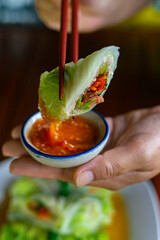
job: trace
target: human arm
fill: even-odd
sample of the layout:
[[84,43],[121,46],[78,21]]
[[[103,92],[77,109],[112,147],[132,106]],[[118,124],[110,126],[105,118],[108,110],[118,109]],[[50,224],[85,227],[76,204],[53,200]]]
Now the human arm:
[[11,173],[21,175],[37,177],[58,179],[64,181],[73,182],[79,186],[82,186],[87,184],[116,190],[131,184],[149,179],[157,175],[160,171],[160,106],[155,107],[132,111],[112,118],[107,118],[111,132],[109,144],[106,147],[102,154],[99,155],[89,162],[81,166],[74,168],[65,169],[49,167],[41,164],[31,158],[24,149],[19,139],[20,133],[20,127],[14,129],[12,133],[13,139],[3,145],[3,154],[7,156],[18,157],[12,163],[10,168]]

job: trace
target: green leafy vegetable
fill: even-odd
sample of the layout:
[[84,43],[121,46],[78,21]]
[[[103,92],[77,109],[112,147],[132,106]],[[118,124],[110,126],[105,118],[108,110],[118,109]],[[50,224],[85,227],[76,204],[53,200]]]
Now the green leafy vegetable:
[[68,183],[66,182],[60,182],[60,186],[59,193],[60,196],[69,196],[70,194],[70,188]]
[[99,75],[100,75],[104,74],[107,68],[108,64],[107,63],[101,67],[99,71]]
[[[44,119],[48,121],[61,120],[68,119],[69,117],[82,114],[90,110],[93,106],[90,108],[87,106],[82,108],[81,105],[82,97],[86,89],[90,87],[94,79],[98,72],[102,73],[106,70],[107,66],[109,68],[107,81],[109,86],[109,84],[112,78],[117,65],[117,62],[119,55],[118,47],[110,46],[102,49],[91,54],[84,59],[80,59],[76,64],[72,62],[65,65],[64,77],[63,96],[61,102],[59,99],[59,67],[56,68],[50,72],[45,72],[41,75],[39,89],[39,107],[41,112]],[[103,90],[103,95],[104,94],[107,89]],[[105,61],[103,68],[101,65]]]
[[32,226],[29,224],[16,222],[14,223],[9,223],[4,225],[1,230],[0,235],[0,240],[109,240],[109,237],[106,230],[101,230],[94,234],[88,235],[83,236],[83,235],[78,237],[74,235],[63,235],[52,232],[50,232],[34,226]]
[[92,101],[87,102],[83,104],[78,108],[82,110],[87,110],[91,109],[91,105],[92,103],[96,103],[96,100],[92,100]]
[[[13,195],[10,202],[8,214],[8,218],[12,221],[22,221],[29,222],[38,227],[43,228],[47,230],[56,232],[60,234],[67,235],[74,235],[78,237],[82,235],[84,236],[88,235],[97,231],[104,226],[108,225],[112,220],[112,215],[114,211],[111,199],[112,193],[110,190],[94,188],[93,193],[91,187],[77,188],[75,185],[63,182],[52,181],[52,184],[46,180],[39,179],[39,192],[37,191],[33,192],[29,195]],[[40,203],[43,208],[47,209],[48,213],[46,218],[42,218],[30,207],[32,202],[35,203]],[[12,186],[12,193],[16,186],[21,186],[20,181],[24,182],[23,178],[20,180],[16,180],[20,183],[15,182]],[[54,194],[52,194],[52,189],[54,185]],[[29,179],[35,183],[35,180]],[[41,187],[45,185],[45,189]],[[44,190],[48,188],[47,192]],[[31,181],[29,184],[31,185]]]
[[[79,188],[72,184],[55,180],[47,181],[49,180],[30,178],[18,178],[12,185],[9,190],[10,200],[8,211],[8,221],[10,222],[3,226],[0,232],[0,240],[43,240],[110,240],[106,231],[101,230],[111,223],[114,210],[112,203],[112,192],[108,190],[94,187],[87,187]],[[41,218],[36,209],[47,209],[47,215]]]
[[19,196],[24,197],[40,191],[37,187],[37,186],[34,181],[29,178],[21,178],[21,180],[18,180],[14,182],[10,188],[10,195],[13,196],[17,196],[17,197]]
[[0,240],[36,240],[48,240],[47,238],[47,234],[48,235],[46,231],[37,227],[29,225],[25,223],[11,223],[3,226],[0,235]]
[[83,100],[82,96],[77,102],[75,108],[79,108],[81,106],[82,102],[82,98]]

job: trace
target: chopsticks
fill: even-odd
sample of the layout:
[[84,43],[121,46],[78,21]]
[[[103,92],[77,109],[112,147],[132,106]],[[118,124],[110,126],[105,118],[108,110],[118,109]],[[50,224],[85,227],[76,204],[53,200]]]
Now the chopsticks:
[[[59,99],[62,100],[63,94],[64,73],[64,69],[66,61],[67,40],[67,29],[68,11],[68,0],[62,0],[61,15],[61,20],[60,39],[60,50],[59,55],[60,53],[59,60]],[[78,0],[72,0],[72,59],[75,64],[78,60],[78,46],[79,42],[78,31]]]
[[66,60],[66,56],[67,40],[67,28],[68,10],[68,0],[62,0],[61,15],[61,21],[60,38],[60,50],[59,55],[60,53],[59,60],[59,99],[61,100],[63,96],[63,91],[64,73],[64,68]]
[[75,64],[78,60],[79,45],[79,41],[78,26],[78,0],[72,0],[72,60]]

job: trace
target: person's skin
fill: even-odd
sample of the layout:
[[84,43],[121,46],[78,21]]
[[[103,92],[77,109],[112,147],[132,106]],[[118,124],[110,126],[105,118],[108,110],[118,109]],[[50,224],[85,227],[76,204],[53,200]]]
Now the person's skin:
[[70,168],[66,169],[49,167],[41,164],[34,160],[27,154],[20,141],[20,131],[21,127],[16,127],[12,132],[12,139],[4,144],[3,149],[3,154],[6,156],[17,157],[11,164],[10,169],[11,173],[19,175],[56,179],[75,183],[78,186],[93,185],[110,189],[115,190],[119,189],[128,185],[149,179],[157,175],[160,171],[160,106],[155,107],[128,112],[128,113],[111,118],[111,117],[106,118],[109,124],[110,130],[111,131],[110,140],[103,153],[99,155],[89,162],[78,167]]
[[[150,2],[152,0],[79,0],[79,32],[89,32],[97,30],[104,27],[109,27],[119,23],[123,21],[137,12]],[[55,30],[59,30],[60,26],[60,16],[61,0],[36,0],[36,5],[37,11],[39,15],[42,20],[46,25],[48,27]],[[71,6],[68,12],[68,21],[69,31],[71,28]]]
[[[4,144],[3,149],[4,156],[17,157],[11,164],[10,169],[11,173],[19,175],[56,179],[64,181],[73,182],[79,186],[83,186],[88,184],[115,190],[131,184],[149,179],[157,175],[160,171],[160,106],[157,107],[133,111],[113,118],[107,118],[111,132],[109,143],[101,154],[89,162],[79,167],[66,169],[54,168],[43,165],[34,160],[27,154],[20,141],[20,131],[21,127],[16,127],[12,132],[12,139]],[[96,30],[106,26],[114,25],[122,21],[136,12],[151,1],[149,0],[80,0],[79,27],[81,32],[87,32]],[[60,17],[60,0],[36,0],[37,8],[40,16],[47,26],[53,29],[59,29]],[[71,11],[69,11],[69,20],[71,15]]]

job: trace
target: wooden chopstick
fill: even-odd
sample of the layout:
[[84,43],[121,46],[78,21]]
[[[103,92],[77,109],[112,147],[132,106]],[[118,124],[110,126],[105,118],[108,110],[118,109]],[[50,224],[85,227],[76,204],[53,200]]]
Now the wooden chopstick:
[[72,60],[75,64],[78,60],[79,45],[79,41],[78,26],[78,4],[79,0],[72,0]]
[[[66,59],[67,39],[67,25],[68,7],[68,0],[62,0],[61,16],[61,20],[60,39],[60,43],[59,70],[59,99],[62,100],[63,94],[64,73],[64,70]],[[78,47],[79,43],[78,28],[78,0],[72,0],[72,60],[75,64],[78,60]]]
[[62,0],[61,15],[61,21],[60,38],[60,44],[59,61],[59,99],[61,100],[63,96],[63,91],[64,73],[64,69],[66,60],[66,56],[67,40],[67,27],[68,9],[68,0]]

